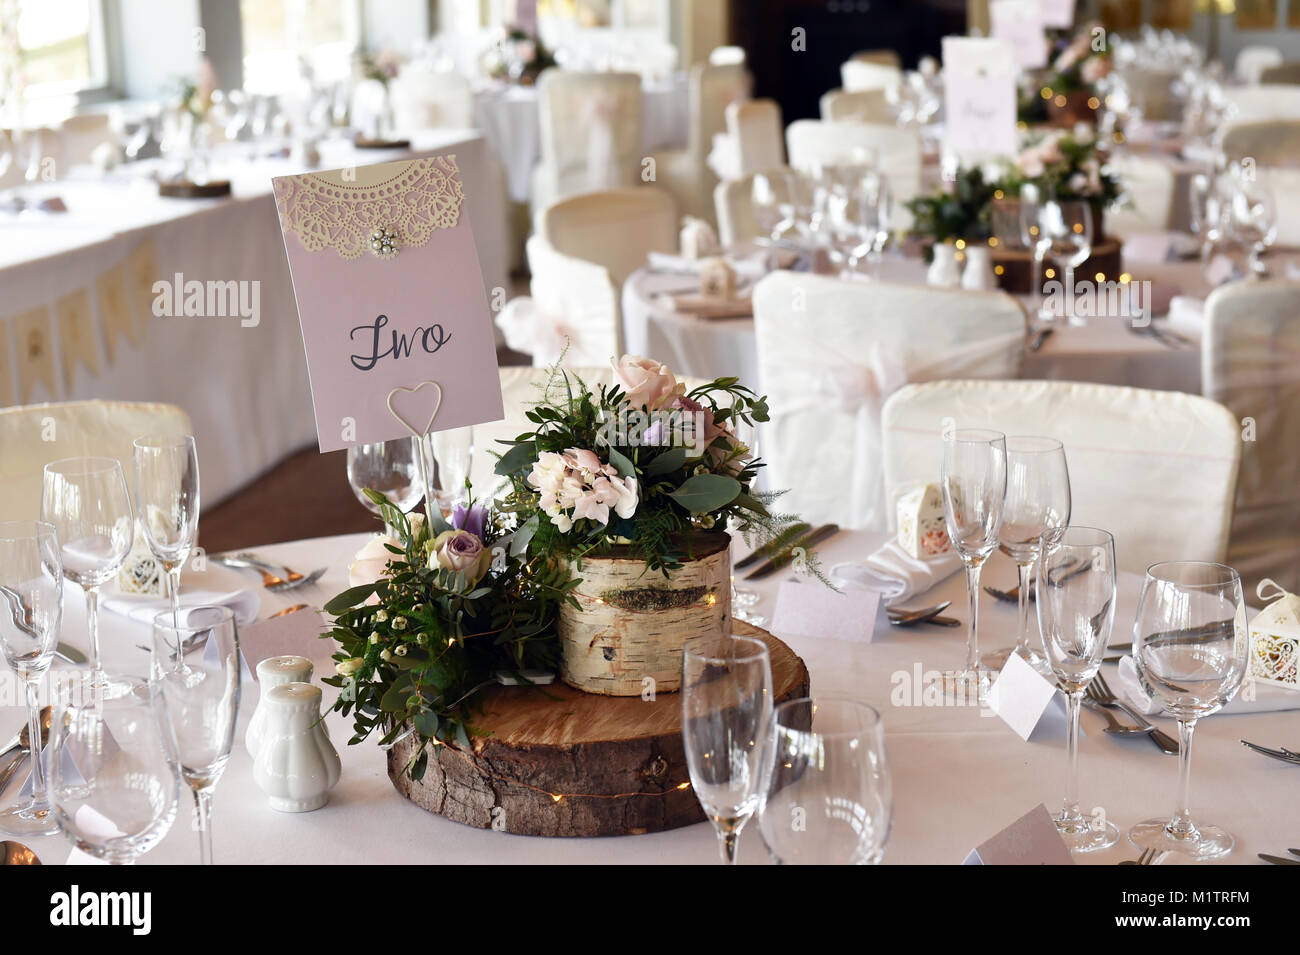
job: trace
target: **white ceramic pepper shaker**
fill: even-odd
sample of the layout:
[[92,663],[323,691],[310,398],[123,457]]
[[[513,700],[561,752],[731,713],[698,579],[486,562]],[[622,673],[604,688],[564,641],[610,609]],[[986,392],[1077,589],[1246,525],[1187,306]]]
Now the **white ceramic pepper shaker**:
[[286,683],[272,688],[265,694],[266,716],[263,741],[254,765],[254,781],[268,797],[272,808],[284,812],[306,812],[321,808],[327,802],[329,790],[338,782],[341,771],[341,761],[326,733],[321,718],[322,693],[319,687],[304,683]]
[[310,683],[314,667],[308,658],[295,655],[284,655],[265,658],[256,667],[260,695],[258,705],[246,729],[245,746],[250,755],[256,760],[261,743],[265,738],[265,701],[270,688],[294,682]]

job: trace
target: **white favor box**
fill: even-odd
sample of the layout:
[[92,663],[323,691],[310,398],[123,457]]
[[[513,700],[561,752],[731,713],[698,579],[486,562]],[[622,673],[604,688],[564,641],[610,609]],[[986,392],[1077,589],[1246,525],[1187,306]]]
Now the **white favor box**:
[[901,547],[914,558],[923,559],[934,557],[951,551],[951,543],[947,534],[943,511],[942,493],[936,484],[924,484],[913,489],[899,498],[897,504],[898,539]]
[[687,259],[699,259],[717,254],[721,251],[717,234],[709,223],[698,218],[686,217],[683,222],[679,238],[681,253]]
[[[1259,682],[1300,690],[1300,596],[1291,594],[1271,580],[1265,579],[1259,582],[1256,593],[1261,600],[1272,600],[1250,623],[1250,676]],[[1271,597],[1266,597],[1264,591],[1271,591]]]

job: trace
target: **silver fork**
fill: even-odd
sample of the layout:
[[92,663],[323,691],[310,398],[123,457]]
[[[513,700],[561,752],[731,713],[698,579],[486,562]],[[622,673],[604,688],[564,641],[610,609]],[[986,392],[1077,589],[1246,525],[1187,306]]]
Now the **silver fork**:
[[1137,860],[1125,860],[1118,863],[1121,865],[1154,865],[1159,863],[1163,859],[1164,853],[1151,848],[1144,848]]
[[1177,755],[1179,751],[1178,741],[1163,731],[1155,727],[1144,717],[1114,695],[1099,671],[1090,682],[1085,692],[1098,704],[1109,709],[1119,709],[1126,713],[1139,727],[1146,729],[1154,744],[1166,754]]

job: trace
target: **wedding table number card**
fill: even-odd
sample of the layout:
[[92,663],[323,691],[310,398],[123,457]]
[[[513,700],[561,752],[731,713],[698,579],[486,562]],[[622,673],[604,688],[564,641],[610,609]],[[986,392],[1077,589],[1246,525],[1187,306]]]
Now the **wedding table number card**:
[[1018,654],[1012,652],[985,699],[987,708],[999,716],[1023,740],[1028,741],[1033,737],[1063,736],[1067,727],[1066,710],[1063,697],[1056,685],[1040,674]]
[[1038,69],[1047,65],[1048,45],[1039,0],[990,0],[990,35],[1006,43],[1019,67],[1028,70]]
[[869,643],[873,636],[880,597],[880,592],[861,590],[834,591],[817,582],[787,580],[781,584],[773,617],[772,632],[781,634],[835,639]]
[[1075,865],[1074,860],[1045,806],[1039,803],[1035,808],[977,847],[963,860],[963,865]]
[[1010,51],[1001,39],[945,36],[942,48],[946,111],[946,145],[960,157],[1014,156],[1017,152],[1017,98],[1015,64]]
[[274,178],[273,184],[305,346],[321,452],[498,420],[504,417],[491,318],[455,154],[447,153],[419,159]]
[[1069,29],[1074,25],[1076,0],[1039,0],[1040,12],[1042,26],[1049,29]]

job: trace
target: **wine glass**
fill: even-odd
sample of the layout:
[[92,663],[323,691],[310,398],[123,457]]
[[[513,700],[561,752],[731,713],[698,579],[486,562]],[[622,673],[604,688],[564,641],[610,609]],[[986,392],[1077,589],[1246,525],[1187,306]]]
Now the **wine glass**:
[[1044,262],[1051,243],[1042,235],[1038,222],[1040,213],[1041,195],[1039,188],[1033,184],[1023,184],[1020,190],[1019,201],[1019,223],[1021,244],[1033,253],[1033,262],[1034,289],[1037,301],[1035,312],[1037,318],[1041,321],[1051,321],[1055,316],[1045,308],[1044,289]]
[[1054,438],[1034,436],[1013,436],[1006,439],[1007,488],[999,534],[1000,549],[1017,564],[1019,575],[1019,623],[1016,647],[996,651],[981,658],[983,665],[999,671],[1012,653],[1017,653],[1041,674],[1051,672],[1048,662],[1039,649],[1030,644],[1029,597],[1032,570],[1044,551],[1069,523],[1071,508],[1070,480],[1063,444]]
[[41,518],[55,526],[60,546],[64,576],[81,587],[85,596],[91,669],[102,679],[98,625],[98,599],[100,587],[118,573],[131,549],[134,532],[134,518],[121,465],[115,458],[83,457],[58,460],[44,467]]
[[221,606],[196,606],[175,614],[166,611],[155,616],[153,627],[151,681],[160,704],[158,709],[164,741],[173,766],[194,794],[202,864],[212,864],[211,798],[231,753],[241,692],[241,662],[237,630],[233,611]]
[[1133,655],[1141,685],[1179,724],[1179,807],[1171,819],[1149,819],[1132,827],[1129,838],[1138,847],[1177,852],[1202,861],[1228,854],[1236,843],[1233,836],[1221,827],[1193,822],[1190,809],[1190,774],[1192,741],[1197,719],[1218,711],[1235,696],[1246,672],[1249,643],[1242,583],[1237,572],[1226,565],[1195,561],[1157,563],[1147,569],[1134,626]]
[[388,441],[349,447],[347,454],[347,471],[349,483],[357,499],[376,516],[382,516],[379,506],[364,494],[367,489],[379,492],[392,504],[404,513],[409,513],[420,501],[425,493],[420,474],[419,443],[414,437]]
[[942,673],[943,692],[968,702],[983,701],[990,684],[991,672],[979,664],[978,639],[978,597],[981,568],[997,545],[1007,485],[1006,437],[1000,432],[984,429],[955,429],[944,433],[944,455],[941,481],[946,528],[951,542],[966,570],[970,615],[967,646],[967,661],[964,669]]
[[1249,248],[1249,268],[1251,277],[1260,278],[1268,276],[1267,267],[1260,258],[1274,243],[1277,233],[1277,222],[1275,204],[1271,192],[1266,183],[1240,173],[1233,176],[1233,186],[1226,213],[1229,225],[1235,237],[1244,247]]
[[779,170],[754,174],[751,181],[751,206],[756,226],[760,235],[775,241],[780,239],[784,232],[794,224],[790,176]]
[[767,645],[758,639],[727,635],[693,637],[684,646],[681,691],[683,740],[691,783],[700,802],[718,834],[724,864],[735,864],[739,832],[760,805],[764,750],[772,712],[772,679]]
[[466,484],[470,473],[472,453],[472,430],[469,426],[433,433],[429,437],[433,459],[436,464],[437,482],[435,496],[438,506],[446,513],[450,512],[455,506],[468,500]]
[[880,714],[870,706],[855,700],[831,697],[814,699],[802,698],[775,706],[765,765],[768,773],[758,819],[760,836],[776,864],[876,864],[881,860],[892,822],[892,789]]
[[79,850],[112,864],[128,864],[153,847],[168,833],[176,815],[180,782],[165,752],[153,691],[147,683],[134,678],[114,677],[112,681],[102,683],[83,673],[57,688],[46,764],[50,808],[60,828]]
[[191,434],[172,437],[140,437],[133,442],[135,500],[141,525],[150,551],[166,574],[168,594],[173,615],[180,609],[181,571],[195,545],[200,511],[199,474],[195,441]]
[[1092,252],[1093,227],[1090,204],[1083,201],[1052,201],[1041,204],[1038,210],[1039,239],[1048,246],[1047,253],[1065,268],[1064,292],[1069,323],[1073,325],[1087,324],[1083,317],[1076,314],[1074,307],[1074,270],[1088,260]]
[[1222,237],[1226,208],[1217,177],[1209,173],[1199,173],[1192,176],[1189,181],[1190,229],[1200,240],[1203,259],[1207,257],[1211,248]]
[[31,756],[31,787],[29,796],[0,813],[0,830],[17,835],[42,835],[59,831],[57,824],[49,812],[40,747],[42,738],[38,686],[49,668],[60,631],[63,583],[62,569],[55,527],[45,521],[0,522],[0,613],[0,649],[8,666],[24,681],[28,718],[28,738],[34,750]]
[[1055,825],[1071,851],[1090,852],[1114,846],[1120,836],[1116,826],[1103,818],[1094,820],[1081,813],[1078,794],[1078,758],[1079,714],[1084,690],[1098,671],[1110,637],[1115,611],[1117,588],[1117,573],[1113,535],[1103,530],[1072,525],[1044,548],[1037,592],[1037,612],[1049,665],[1068,700],[1067,785],[1063,808],[1054,815]]

